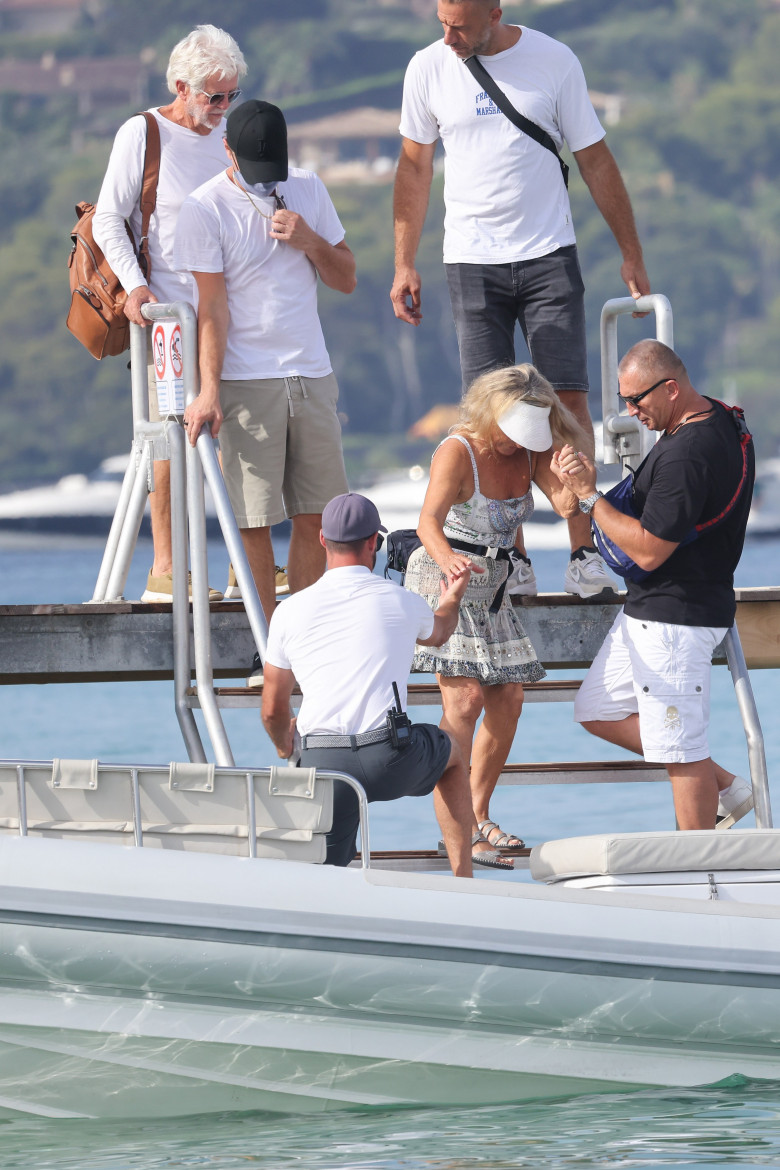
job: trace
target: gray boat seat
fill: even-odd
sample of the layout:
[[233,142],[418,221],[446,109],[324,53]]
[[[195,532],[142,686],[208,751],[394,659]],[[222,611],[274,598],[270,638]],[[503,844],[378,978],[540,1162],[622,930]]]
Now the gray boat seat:
[[692,872],[780,870],[780,829],[676,831],[592,835],[549,841],[533,848],[530,855],[530,871],[534,879],[550,883],[591,876]]
[[[314,769],[268,768],[262,769],[220,768],[210,764],[173,764],[166,766],[140,766],[100,764],[95,760],[57,760],[45,763],[0,763],[0,834],[19,834],[23,818],[28,836],[76,839],[132,845],[137,842],[136,819],[138,810],[142,843],[147,847],[249,856],[250,793],[255,826],[256,856],[321,863],[325,857],[325,835],[331,826],[333,811],[332,781],[316,775]],[[24,819],[19,798],[19,769],[23,775]]]

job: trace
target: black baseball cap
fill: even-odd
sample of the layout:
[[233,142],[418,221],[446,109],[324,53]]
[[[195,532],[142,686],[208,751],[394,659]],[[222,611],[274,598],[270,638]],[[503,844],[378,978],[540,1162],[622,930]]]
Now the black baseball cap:
[[277,106],[261,100],[248,100],[232,110],[226,120],[226,142],[236,157],[241,175],[250,184],[260,183],[285,182],[288,177],[287,127],[283,113]]

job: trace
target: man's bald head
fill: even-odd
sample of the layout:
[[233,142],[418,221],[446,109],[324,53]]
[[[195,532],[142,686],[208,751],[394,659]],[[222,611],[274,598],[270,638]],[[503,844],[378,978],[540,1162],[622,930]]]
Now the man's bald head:
[[629,349],[619,364],[618,371],[619,380],[629,375],[649,385],[665,375],[675,380],[682,386],[691,386],[685,365],[673,349],[661,342],[653,339],[644,339]]

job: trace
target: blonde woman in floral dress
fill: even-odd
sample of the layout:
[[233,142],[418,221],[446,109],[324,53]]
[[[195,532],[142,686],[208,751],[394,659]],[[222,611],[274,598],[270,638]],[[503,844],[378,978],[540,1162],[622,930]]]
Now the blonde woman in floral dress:
[[[462,602],[457,630],[442,647],[417,647],[412,670],[435,673],[441,689],[443,714],[441,727],[457,740],[465,759],[471,758],[471,785],[474,814],[473,861],[502,869],[513,864],[505,855],[525,848],[522,840],[490,819],[489,802],[509,753],[523,705],[523,684],[543,679],[545,672],[504,587],[512,567],[508,551],[514,545],[517,527],[529,521],[533,511],[532,482],[546,494],[557,514],[567,518],[577,514],[578,500],[553,474],[551,462],[564,442],[582,450],[587,440],[573,415],[563,407],[549,383],[529,364],[492,371],[476,379],[462,401],[460,422],[434,452],[429,485],[417,529],[422,545],[410,558],[404,585],[436,607],[442,579],[469,564],[475,569]],[[476,723],[484,709],[484,718],[475,737]]]

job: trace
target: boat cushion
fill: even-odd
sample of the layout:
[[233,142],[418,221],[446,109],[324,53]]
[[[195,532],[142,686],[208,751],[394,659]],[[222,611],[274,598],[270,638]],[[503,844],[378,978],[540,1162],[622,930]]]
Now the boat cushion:
[[530,857],[530,872],[535,879],[550,882],[585,876],[695,871],[768,870],[780,869],[780,829],[732,830],[675,831],[595,835],[549,841],[533,848]]
[[58,760],[51,764],[40,762],[0,763],[0,833],[20,833],[22,825],[21,791],[24,795],[23,825],[30,836],[132,844],[135,839],[135,790],[138,821],[146,847],[199,851],[246,856],[250,852],[249,825],[254,822],[256,856],[322,863],[326,854],[325,834],[331,828],[333,813],[333,784],[309,769],[215,769],[213,764],[173,764],[169,766],[99,764],[90,760]]

